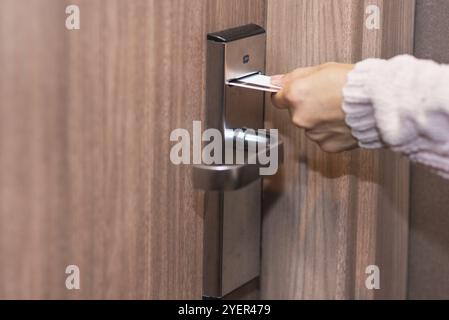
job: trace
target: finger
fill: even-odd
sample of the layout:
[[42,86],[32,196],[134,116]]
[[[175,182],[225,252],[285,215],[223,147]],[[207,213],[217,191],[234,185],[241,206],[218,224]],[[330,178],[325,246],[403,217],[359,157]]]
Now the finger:
[[276,107],[282,109],[288,108],[289,105],[288,102],[285,97],[285,90],[282,90],[280,91],[271,95],[272,104]]
[[319,70],[320,66],[314,66],[310,67],[298,68],[287,74],[285,75],[283,80],[284,82],[285,83],[298,78],[302,78],[306,77]]
[[357,141],[353,138],[346,135],[348,134],[341,134],[334,132],[319,132],[312,130],[306,130],[306,136],[310,139],[318,144],[323,151],[330,153],[336,153],[353,149],[357,147],[358,145]]
[[277,93],[272,95],[272,101],[273,105],[281,109],[289,108],[290,104],[286,97],[286,93],[290,88],[291,83],[296,80],[306,77],[311,74],[317,71],[320,66],[314,66],[312,67],[300,68],[296,69],[291,72],[287,74],[281,75],[276,75],[272,76],[272,83],[275,84],[280,85],[283,89]]
[[288,82],[289,82],[297,78],[302,78],[307,76],[314,72],[318,69],[318,66],[314,66],[312,67],[298,68],[286,74],[279,74],[271,76],[271,84],[276,85],[282,87]]
[[308,138],[318,143],[323,142],[329,138],[329,134],[326,132],[321,132],[313,130],[305,130],[305,133]]
[[282,87],[283,85],[283,79],[285,75],[281,74],[283,75],[275,75],[271,76],[271,84]]
[[358,144],[356,140],[351,137],[348,138],[346,135],[337,135],[337,136],[326,139],[325,140],[321,142],[320,146],[323,150],[327,152],[334,153],[341,152],[353,149],[358,147]]

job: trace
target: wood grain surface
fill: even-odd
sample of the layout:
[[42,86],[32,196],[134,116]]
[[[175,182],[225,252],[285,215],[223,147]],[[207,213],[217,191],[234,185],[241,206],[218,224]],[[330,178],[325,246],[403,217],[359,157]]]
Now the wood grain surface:
[[[265,16],[264,1],[142,0],[71,0],[3,0],[0,12],[0,63],[2,67],[0,86],[0,298],[93,298],[98,299],[161,298],[202,298],[202,264],[203,202],[202,194],[193,190],[189,167],[173,166],[169,160],[169,133],[176,128],[192,129],[192,120],[203,120],[206,32],[251,22],[263,24]],[[81,31],[68,31],[65,27],[65,7],[69,4],[78,4],[81,11]],[[71,264],[79,266],[81,274],[81,289],[70,291],[65,288],[65,267]]]
[[[438,176],[422,165],[413,165],[411,172],[410,211],[410,229],[408,287],[408,299],[449,299],[449,181]],[[416,7],[415,40],[414,53],[416,57],[423,59],[431,59],[440,63],[449,64],[449,43],[446,38],[449,33],[449,2],[442,0],[417,0]]]
[[[267,126],[279,129],[285,144],[285,160],[281,173],[265,182],[261,292],[263,298],[280,299],[332,299],[353,298],[362,299],[385,298],[406,298],[408,218],[409,165],[406,160],[387,151],[356,151],[339,154],[326,154],[307,139],[302,131],[292,126],[287,113],[273,108],[268,104],[266,111]],[[379,57],[388,58],[400,53],[412,52],[413,42],[414,1],[403,0],[395,1],[382,0],[374,1],[342,0],[267,0],[267,28],[268,32],[267,57],[267,73],[272,74],[284,73],[293,69],[331,61],[353,63],[369,57]],[[369,30],[365,28],[365,6],[369,4],[377,4],[381,7],[382,21],[380,30]],[[372,264],[380,266],[381,290],[367,290],[365,286],[365,268]]]
[[[269,73],[286,72],[293,68],[329,61],[354,62],[370,56],[389,56],[411,50],[413,22],[413,0],[377,1],[383,8],[383,25],[381,31],[368,31],[363,28],[364,3],[354,0],[267,0],[267,9],[264,0],[172,0],[168,1],[150,0],[71,0],[2,0],[0,15],[0,151],[0,298],[156,298],[200,298],[202,283],[202,194],[192,189],[189,167],[174,167],[169,160],[169,133],[176,128],[192,129],[192,120],[204,119],[205,36],[207,32],[252,22],[264,25],[267,15],[268,45],[267,65]],[[349,298],[404,297],[408,214],[408,162],[388,152],[353,152],[340,155],[326,155],[305,139],[303,133],[291,126],[287,114],[266,106],[267,125],[280,129],[286,146],[286,159],[281,174],[266,182],[263,244],[262,298]],[[381,291],[366,291],[364,268],[368,263],[381,266]],[[69,4],[79,4],[81,11],[81,31],[65,30],[65,6]],[[70,264],[79,265],[81,273],[81,291],[65,289],[65,267]]]

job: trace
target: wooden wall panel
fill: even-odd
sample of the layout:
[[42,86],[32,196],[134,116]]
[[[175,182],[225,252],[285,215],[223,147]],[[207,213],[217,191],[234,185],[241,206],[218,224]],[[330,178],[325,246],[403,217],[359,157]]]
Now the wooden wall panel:
[[[69,250],[71,259],[80,262],[80,269],[85,271],[87,293],[89,297],[110,298],[197,298],[201,296],[202,230],[201,203],[192,189],[189,168],[172,165],[169,159],[170,146],[169,135],[174,128],[191,128],[193,119],[201,119],[202,101],[202,84],[188,81],[193,78],[201,79],[203,62],[201,54],[203,47],[201,36],[204,32],[204,4],[200,1],[107,1],[84,1],[78,3],[83,14],[81,32],[71,32],[65,36],[70,51],[66,105],[67,111],[67,147],[68,176],[67,190],[70,190],[71,231],[66,231],[70,238]],[[77,243],[81,235],[85,241]]]
[[212,32],[234,27],[250,23],[255,23],[265,27],[265,14],[266,0],[214,0],[210,1],[206,0],[207,4],[207,28],[208,32]]
[[[356,151],[339,154],[326,154],[307,139],[302,131],[292,126],[286,112],[272,108],[269,103],[266,109],[266,120],[269,127],[279,128],[285,144],[285,162],[280,174],[265,182],[264,205],[262,271],[262,298],[310,299],[375,298],[405,298],[407,253],[409,166],[407,161],[387,151]],[[396,54],[412,52],[414,1],[403,0],[399,1],[317,0],[268,0],[267,5],[267,70],[269,74],[285,73],[297,67],[304,67],[329,61],[346,62],[356,62],[368,57],[390,57]],[[364,28],[366,4],[379,4],[382,14],[382,25],[380,30],[368,30]],[[381,290],[368,291],[365,286],[365,267],[371,264],[379,265],[381,272]]]
[[[264,1],[144,0],[69,0],[4,0],[0,12],[0,63],[2,67],[0,86],[0,298],[200,298],[202,285],[202,194],[192,189],[189,167],[174,167],[169,161],[169,133],[176,128],[192,129],[192,121],[204,118],[205,32],[250,22],[264,24]],[[65,7],[69,4],[78,4],[81,10],[81,31],[65,30]],[[81,272],[81,291],[68,291],[65,287],[65,267],[70,264],[79,265]]]
[[[449,299],[449,196],[449,181],[438,176],[422,165],[413,165],[411,172],[410,211],[410,232],[408,286],[408,299]],[[449,2],[444,0],[418,0],[416,8],[416,20],[414,53],[416,57],[424,59],[431,59],[441,63],[449,64],[449,44],[448,40],[449,30]]]
[[64,259],[67,247],[61,241],[65,235],[65,219],[68,215],[66,203],[70,194],[64,190],[66,178],[64,153],[56,150],[64,150],[66,146],[64,138],[65,111],[63,107],[66,89],[64,64],[67,52],[65,44],[60,41],[64,30],[57,25],[58,12],[64,12],[63,3],[35,0],[21,3],[12,1],[2,1],[0,13],[0,63],[2,71],[0,77],[0,298],[11,298],[52,297],[48,288],[64,286],[64,273],[65,269],[57,259]]

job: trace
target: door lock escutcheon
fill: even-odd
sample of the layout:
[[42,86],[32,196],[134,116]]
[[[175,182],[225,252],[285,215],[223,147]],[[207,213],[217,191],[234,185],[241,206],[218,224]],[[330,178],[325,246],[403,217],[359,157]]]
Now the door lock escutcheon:
[[[265,73],[266,35],[264,28],[254,24],[243,26],[208,34],[207,39],[206,110],[206,127],[219,130],[223,139],[223,158],[229,151],[233,154],[239,149],[244,152],[244,162],[215,165],[194,165],[193,170],[193,182],[195,188],[207,191],[205,196],[203,284],[203,296],[208,297],[223,297],[248,282],[258,277],[260,273],[260,244],[262,185],[260,169],[265,165],[258,160],[261,153],[277,152],[279,164],[283,158],[283,145],[277,138],[266,134],[259,134],[258,130],[264,128],[264,91],[249,90],[245,79],[257,75]],[[254,148],[248,147],[255,142],[263,147]]]

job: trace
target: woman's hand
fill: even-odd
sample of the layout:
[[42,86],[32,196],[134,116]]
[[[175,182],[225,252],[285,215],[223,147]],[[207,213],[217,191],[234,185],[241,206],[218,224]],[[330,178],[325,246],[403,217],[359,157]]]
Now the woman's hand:
[[306,68],[300,68],[295,70],[288,74],[273,76],[271,80],[273,84],[280,85],[283,89],[279,92],[272,95],[272,101],[274,105],[280,108],[288,108],[292,120],[295,125],[306,130],[306,134],[309,138],[317,143],[325,152],[339,152],[355,148],[358,146],[357,142],[351,134],[351,129],[345,124],[345,115],[342,109],[342,92],[347,80],[347,74],[353,69],[354,65],[333,63],[328,63],[318,66]]

